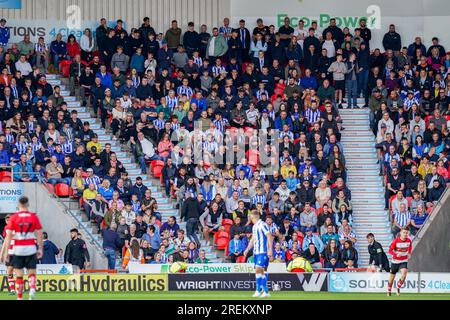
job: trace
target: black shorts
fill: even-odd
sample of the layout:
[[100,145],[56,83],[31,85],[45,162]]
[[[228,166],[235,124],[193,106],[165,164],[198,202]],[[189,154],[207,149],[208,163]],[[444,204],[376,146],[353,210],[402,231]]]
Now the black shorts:
[[398,264],[392,263],[391,265],[391,269],[390,273],[392,274],[396,274],[402,269],[408,269],[407,262],[403,262]]
[[32,269],[36,269],[37,261],[36,254],[32,254],[34,255],[26,256],[19,256],[15,255],[12,261],[12,264],[15,269],[22,269],[26,268],[28,270]]
[[345,80],[335,80],[334,84],[335,84],[334,86],[335,90],[345,90]]
[[9,255],[9,257],[8,261],[5,262],[5,266],[8,267],[13,267],[13,263],[14,255]]

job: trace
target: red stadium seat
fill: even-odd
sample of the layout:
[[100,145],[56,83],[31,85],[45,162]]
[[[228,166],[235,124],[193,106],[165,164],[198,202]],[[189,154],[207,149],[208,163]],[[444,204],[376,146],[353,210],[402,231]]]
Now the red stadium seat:
[[69,197],[70,195],[70,187],[66,184],[60,183],[55,185],[55,194],[59,197]]
[[229,243],[229,239],[223,238],[219,238],[216,244],[216,249],[219,250],[226,250],[227,246],[228,248]]
[[157,160],[153,160],[151,163],[150,167],[150,171],[153,172],[153,169],[158,166],[164,167],[164,165],[165,165],[163,161]]
[[233,225],[233,220],[229,219],[224,219],[223,218],[222,223],[223,226],[230,225],[230,226]]
[[411,197],[406,197],[408,204],[408,208],[410,208],[411,207],[411,203],[413,198]]
[[390,197],[389,202],[389,207],[392,208],[392,203],[393,201],[396,197],[396,195],[394,195]]
[[0,178],[2,182],[12,182],[12,175],[10,171],[1,171],[0,174]]
[[245,263],[246,257],[244,256],[240,256],[236,259],[236,263]]
[[60,61],[59,66],[60,70],[64,77],[69,77],[70,73],[70,66],[72,62],[71,60],[62,60],[64,61]]
[[157,166],[159,167],[155,167],[153,170],[153,176],[156,178],[160,178],[162,175],[162,171],[163,167]]

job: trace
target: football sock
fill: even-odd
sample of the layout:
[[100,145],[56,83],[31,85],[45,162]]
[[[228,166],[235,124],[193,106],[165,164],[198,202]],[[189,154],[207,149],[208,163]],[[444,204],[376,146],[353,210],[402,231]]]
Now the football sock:
[[387,288],[389,293],[390,292],[392,291],[392,284],[388,284]]
[[262,279],[260,274],[256,274],[256,291],[258,292],[262,291],[261,290]]
[[14,276],[13,274],[9,274],[8,277],[8,281],[9,291],[14,291],[15,289],[15,281]]
[[265,293],[268,293],[268,285],[267,287],[268,279],[268,275],[266,272],[262,277],[262,287]]
[[24,287],[24,282],[23,277],[17,277],[16,281],[17,297],[18,299],[22,299]]
[[29,283],[29,285],[30,289],[34,289],[35,291],[36,287],[36,275],[32,274],[34,275],[29,275],[28,279]]
[[397,288],[399,289],[403,286],[404,282],[404,280],[400,279],[397,284]]

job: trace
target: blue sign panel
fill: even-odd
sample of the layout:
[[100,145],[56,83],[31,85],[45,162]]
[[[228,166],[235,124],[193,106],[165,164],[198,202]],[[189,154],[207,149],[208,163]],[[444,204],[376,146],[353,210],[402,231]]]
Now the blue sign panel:
[[7,9],[21,9],[22,7],[22,1],[20,0],[0,0],[0,8]]

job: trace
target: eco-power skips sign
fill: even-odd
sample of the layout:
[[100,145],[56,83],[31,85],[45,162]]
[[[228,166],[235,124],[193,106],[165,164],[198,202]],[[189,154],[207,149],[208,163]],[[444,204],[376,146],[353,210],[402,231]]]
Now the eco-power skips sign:
[[383,36],[388,30],[390,24],[394,23],[398,31],[402,36],[402,45],[408,45],[413,42],[416,36],[422,36],[428,46],[431,42],[431,37],[436,35],[440,38],[443,45],[450,46],[450,40],[446,33],[450,25],[448,4],[440,0],[429,0],[426,7],[423,0],[409,0],[407,7],[403,1],[379,0],[375,2],[371,0],[326,0],[322,1],[310,0],[279,0],[271,1],[249,0],[244,1],[238,0],[231,0],[231,23],[233,27],[238,25],[240,19],[244,19],[248,28],[253,29],[258,18],[262,18],[265,25],[274,25],[277,29],[284,24],[284,18],[289,16],[293,29],[297,28],[299,20],[304,20],[307,31],[313,21],[317,21],[319,32],[323,31],[329,24],[331,18],[336,18],[337,25],[341,28],[348,27],[352,34],[355,27],[359,27],[359,23],[362,18],[367,18],[367,27],[372,29],[372,35],[371,48],[383,48],[382,43]]

